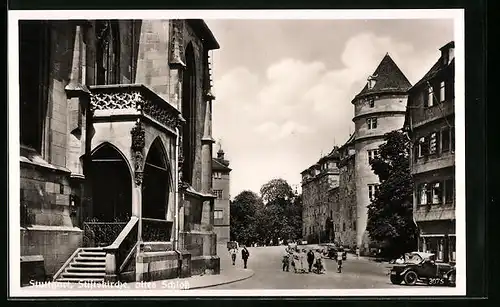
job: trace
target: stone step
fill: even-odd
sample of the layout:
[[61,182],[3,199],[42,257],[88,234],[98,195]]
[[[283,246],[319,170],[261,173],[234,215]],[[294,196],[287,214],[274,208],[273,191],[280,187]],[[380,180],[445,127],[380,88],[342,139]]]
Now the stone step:
[[105,267],[105,261],[96,262],[92,262],[88,261],[89,262],[74,262],[70,263],[70,267]]
[[86,282],[92,282],[99,283],[104,282],[104,278],[65,278],[59,278],[55,281],[58,282],[69,282],[73,283]]
[[69,273],[87,273],[91,272],[100,273],[105,272],[105,267],[75,267],[71,266],[67,268],[66,267],[66,272]]
[[78,256],[74,258],[75,262],[105,262],[105,257],[84,257]]
[[96,278],[100,277],[104,278],[105,274],[105,272],[65,272],[61,274],[63,278]]
[[87,252],[83,251],[85,252],[81,252],[77,255],[81,256],[86,257],[104,257],[106,256],[106,252],[102,251],[97,251]]
[[104,249],[103,248],[95,247],[87,247],[89,248],[84,248],[79,252],[104,252]]

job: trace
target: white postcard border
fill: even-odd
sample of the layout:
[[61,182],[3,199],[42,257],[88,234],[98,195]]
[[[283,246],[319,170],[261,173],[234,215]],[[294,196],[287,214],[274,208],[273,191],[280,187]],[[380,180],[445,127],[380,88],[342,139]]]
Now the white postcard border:
[[[292,296],[296,297],[307,296],[363,296],[454,296],[466,294],[466,226],[465,163],[465,54],[464,9],[443,9],[441,10],[176,10],[144,10],[126,11],[122,10],[96,11],[83,10],[79,11],[60,10],[56,11],[18,11],[12,10],[8,12],[8,128],[9,155],[8,159],[9,183],[9,261],[10,274],[7,280],[11,297],[61,297],[76,296],[89,297],[104,296],[108,297],[135,296],[187,296]],[[19,108],[17,107],[19,99],[18,78],[19,74],[18,59],[18,31],[17,24],[20,19],[48,19],[52,20],[83,19],[133,19],[141,19],[199,18],[206,19],[351,19],[454,19],[456,71],[455,76],[456,169],[456,236],[457,274],[456,287],[450,288],[435,287],[433,288],[403,287],[396,289],[319,289],[267,290],[263,289],[247,290],[214,290],[208,289],[184,290],[167,290],[160,293],[156,290],[126,290],[75,291],[20,288],[20,231],[15,231],[19,228],[20,213],[17,205],[20,201],[19,130],[12,127],[19,127]]]

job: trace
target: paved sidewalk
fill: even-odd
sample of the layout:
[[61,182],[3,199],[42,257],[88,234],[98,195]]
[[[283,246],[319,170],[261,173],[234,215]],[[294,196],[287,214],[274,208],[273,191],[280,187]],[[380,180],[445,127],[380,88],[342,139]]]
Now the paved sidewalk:
[[220,274],[214,275],[197,275],[186,278],[178,278],[146,282],[116,283],[112,284],[106,283],[78,283],[54,282],[25,287],[22,289],[47,290],[163,290],[187,290],[205,288],[228,284],[244,280],[250,278],[254,275],[254,271],[250,269],[244,269],[241,259],[233,266],[229,257],[229,252],[222,246],[218,248],[218,254],[220,258]]

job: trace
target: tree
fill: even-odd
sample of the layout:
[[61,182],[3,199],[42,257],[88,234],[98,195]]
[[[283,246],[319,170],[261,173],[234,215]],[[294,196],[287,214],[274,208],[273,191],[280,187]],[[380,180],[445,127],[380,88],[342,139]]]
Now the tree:
[[260,192],[264,204],[280,202],[284,203],[294,197],[294,195],[291,186],[283,179],[279,178],[277,179],[273,179],[268,182],[261,187]]
[[259,238],[268,244],[271,240],[275,243],[280,239],[287,240],[289,239],[294,240],[300,238],[302,229],[302,204],[301,197],[294,194],[290,185],[283,179],[274,179],[263,185],[260,190],[261,195],[264,205],[263,209],[259,211],[258,217],[259,229]]
[[257,213],[262,207],[262,202],[260,198],[256,193],[246,190],[237,195],[230,205],[231,224],[230,233],[231,239],[246,245],[250,244],[258,240],[257,229],[258,225],[257,218]]
[[409,159],[410,141],[404,133],[400,131],[393,131],[385,134],[384,138],[385,142],[379,146],[379,156],[373,159],[370,163],[373,171],[379,177],[380,185],[371,204],[368,207],[368,217],[367,230],[371,239],[377,241],[385,243],[384,253],[388,256],[395,257],[415,249],[418,235],[418,229],[413,219],[413,208],[412,204],[413,190],[413,182],[410,170]]

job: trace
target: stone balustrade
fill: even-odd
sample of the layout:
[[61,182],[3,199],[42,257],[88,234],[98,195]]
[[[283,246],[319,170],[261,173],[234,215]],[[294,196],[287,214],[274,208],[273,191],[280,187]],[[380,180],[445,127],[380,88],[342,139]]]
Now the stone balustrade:
[[114,85],[106,85],[90,86],[91,94],[91,109],[95,114],[99,113],[100,116],[125,114],[129,115],[133,114],[145,116],[172,130],[180,126],[184,121],[179,111],[173,106],[151,90],[145,86],[140,84],[118,84]]

